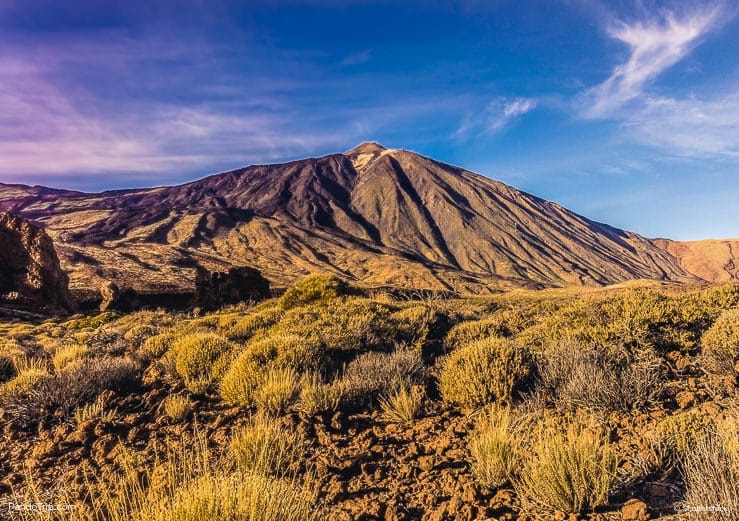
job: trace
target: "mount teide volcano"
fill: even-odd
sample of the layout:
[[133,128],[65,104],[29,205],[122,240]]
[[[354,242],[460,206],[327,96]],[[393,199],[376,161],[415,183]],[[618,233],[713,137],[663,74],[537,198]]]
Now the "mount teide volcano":
[[602,285],[640,278],[680,281],[701,280],[674,254],[681,249],[588,220],[564,208],[485,177],[402,150],[390,150],[369,142],[345,153],[275,165],[253,166],[209,177],[180,186],[89,194],[15,185],[0,185],[0,208],[44,224],[57,245],[64,268],[70,272],[73,288],[96,288],[104,278],[141,289],[190,287],[195,263],[218,270],[233,264],[253,265],[278,284],[286,284],[312,271],[330,271],[365,285],[391,285],[471,291],[516,286]]

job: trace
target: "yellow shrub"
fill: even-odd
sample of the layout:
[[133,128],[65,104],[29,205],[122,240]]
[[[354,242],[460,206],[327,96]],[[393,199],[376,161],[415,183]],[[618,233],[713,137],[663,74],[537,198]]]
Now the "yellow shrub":
[[445,339],[445,345],[446,349],[451,350],[465,344],[491,336],[503,336],[505,329],[500,315],[493,315],[493,316],[478,320],[463,322],[455,326],[450,330]]
[[441,371],[439,385],[442,396],[445,401],[467,407],[482,406],[495,401],[510,402],[514,390],[524,384],[531,374],[533,363],[528,349],[510,340],[491,337],[469,343],[452,352],[445,361]]
[[78,425],[82,424],[93,419],[98,419],[104,422],[111,422],[117,413],[117,409],[107,409],[107,404],[104,397],[99,397],[93,402],[82,406],[75,410],[74,415],[75,420]]
[[171,331],[148,337],[141,346],[141,355],[148,360],[157,359],[164,355],[167,351],[171,349],[177,337],[175,333]]
[[165,398],[162,403],[161,410],[165,416],[175,421],[183,421],[190,415],[193,410],[194,403],[188,397],[181,395],[172,395]]
[[349,298],[347,299],[334,299],[322,306],[309,306],[292,309],[285,313],[281,321],[269,330],[269,335],[284,334],[296,335],[327,348],[346,351],[392,348],[396,333],[388,317],[394,308],[367,299]]
[[175,367],[188,389],[197,394],[204,392],[217,376],[217,362],[227,356],[234,346],[224,338],[214,333],[196,333],[179,338],[175,341],[172,348],[173,352]]
[[390,314],[388,318],[392,325],[391,327],[395,330],[395,335],[396,340],[406,342],[420,348],[430,341],[440,340],[447,328],[447,321],[446,317],[430,307],[426,305],[413,305]]
[[0,395],[12,395],[22,393],[30,389],[38,382],[49,375],[45,362],[34,359],[21,359],[16,362],[17,374],[7,382],[0,384]]
[[255,395],[264,378],[265,366],[245,352],[243,353],[234,361],[226,372],[220,384],[220,395],[225,401],[247,407],[254,405]]
[[314,369],[319,367],[323,360],[323,349],[315,340],[292,334],[275,334],[250,342],[244,352],[244,356],[249,356],[260,363],[265,364],[271,362],[280,367],[290,367],[300,370]]
[[679,412],[671,416],[666,417],[657,424],[655,431],[656,438],[662,441],[668,449],[673,452],[675,456],[681,456],[690,451],[692,447],[703,441],[707,434],[715,429],[715,423],[711,417],[693,409],[685,412]]
[[701,338],[702,358],[703,363],[709,371],[720,374],[731,375],[735,373],[734,367],[739,357],[739,308],[724,311],[720,316]]
[[123,338],[138,347],[143,341],[157,333],[157,328],[148,324],[139,324],[133,326],[124,333]]
[[379,402],[384,415],[391,421],[404,422],[408,422],[416,419],[421,411],[421,407],[424,395],[421,387],[409,388],[403,387],[392,393],[387,397],[380,397]]
[[243,341],[249,339],[257,332],[270,327],[277,323],[282,315],[282,310],[275,308],[271,308],[260,311],[238,318],[227,330],[226,335],[229,339]]
[[290,288],[286,292],[281,299],[280,304],[283,310],[293,309],[292,308],[309,304],[324,304],[329,300],[348,293],[350,288],[344,281],[334,275],[324,274],[315,274],[307,277],[296,283]]
[[331,383],[325,383],[317,373],[310,373],[301,380],[301,387],[299,401],[300,410],[309,415],[314,415],[319,413],[337,410],[341,402],[344,392],[344,387],[340,379]]

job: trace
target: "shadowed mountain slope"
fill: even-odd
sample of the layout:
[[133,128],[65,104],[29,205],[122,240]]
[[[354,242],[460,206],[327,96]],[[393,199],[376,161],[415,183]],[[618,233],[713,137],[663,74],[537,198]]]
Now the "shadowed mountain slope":
[[57,245],[64,267],[70,272],[73,287],[96,287],[103,278],[142,288],[176,288],[190,285],[195,263],[214,269],[236,264],[252,264],[278,284],[286,284],[312,271],[330,271],[367,285],[391,285],[471,291],[516,286],[602,285],[640,278],[683,281],[696,279],[669,248],[663,248],[638,235],[593,222],[564,208],[485,177],[402,150],[392,150],[367,142],[345,153],[275,165],[252,166],[178,186],[91,194],[15,185],[0,185],[0,208],[44,224]]

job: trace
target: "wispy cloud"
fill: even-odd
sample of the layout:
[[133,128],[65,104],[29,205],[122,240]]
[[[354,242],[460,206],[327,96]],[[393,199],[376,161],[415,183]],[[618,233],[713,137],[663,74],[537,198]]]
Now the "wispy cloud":
[[737,81],[724,81],[706,93],[694,93],[680,98],[680,88],[671,87],[675,93],[669,96],[650,87],[659,75],[687,56],[702,40],[706,35],[731,19],[735,14],[723,4],[714,3],[679,13],[667,10],[649,13],[642,19],[629,23],[619,21],[611,22],[608,31],[611,37],[628,45],[630,49],[629,59],[615,67],[608,79],[584,92],[580,98],[580,115],[588,118],[617,120],[627,136],[642,144],[657,148],[667,155],[697,158],[713,157],[735,160],[739,155],[739,101]]
[[340,63],[341,66],[348,67],[364,64],[371,61],[373,57],[372,50],[367,49],[349,55],[343,58]]
[[589,117],[600,117],[607,116],[643,94],[645,87],[661,73],[681,60],[699,43],[699,39],[719,22],[719,15],[723,10],[720,3],[700,8],[688,13],[678,14],[668,10],[651,15],[648,19],[628,23],[621,21],[611,22],[608,32],[611,37],[628,45],[630,49],[630,55],[627,61],[615,67],[610,77],[602,83],[587,91],[585,97],[587,105],[585,115]]
[[630,113],[623,123],[624,128],[630,130],[641,142],[655,146],[668,151],[673,155],[689,157],[722,157],[735,160],[739,158],[739,90],[739,85],[733,85],[728,94],[702,99],[691,97],[685,99],[659,98],[648,99],[639,110]]
[[142,101],[125,104],[113,112],[101,111],[93,95],[84,103],[58,86],[41,72],[25,63],[5,59],[0,61],[0,174],[15,177],[34,174],[59,175],[110,172],[123,173],[170,172],[176,174],[178,168],[205,167],[227,163],[237,166],[252,158],[278,158],[341,142],[338,135],[330,133],[311,134],[290,129],[290,119],[288,114],[229,111],[229,107],[205,106],[198,107],[161,101]]
[[501,131],[515,119],[535,109],[537,105],[537,100],[533,98],[528,98],[520,97],[512,98],[498,97],[489,102],[485,109],[478,114],[473,115],[469,114],[465,117],[455,133],[455,137],[463,137],[476,136],[494,133]]
[[512,120],[533,110],[536,106],[536,100],[529,98],[514,98],[516,99],[504,101],[498,100],[491,103],[488,107],[487,111],[490,117],[487,127],[491,131],[496,131],[502,129]]

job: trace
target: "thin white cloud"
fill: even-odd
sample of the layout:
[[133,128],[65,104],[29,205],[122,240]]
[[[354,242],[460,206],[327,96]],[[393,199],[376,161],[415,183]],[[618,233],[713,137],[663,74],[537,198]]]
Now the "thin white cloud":
[[517,118],[535,109],[537,105],[537,100],[533,98],[528,98],[520,97],[512,98],[498,97],[491,101],[482,112],[476,115],[467,115],[459,126],[454,135],[457,137],[495,133],[502,130]]
[[699,38],[720,22],[719,14],[724,11],[718,3],[697,9],[688,13],[678,14],[672,11],[663,11],[649,19],[626,23],[621,21],[613,22],[608,32],[611,37],[628,45],[630,49],[630,55],[627,61],[615,67],[610,77],[600,84],[586,92],[585,99],[587,104],[586,117],[606,117],[642,95],[646,86],[661,73],[683,59],[699,42]]
[[212,169],[222,165],[240,166],[250,161],[276,160],[299,155],[321,148],[345,146],[347,137],[353,135],[350,126],[330,132],[315,133],[294,127],[292,112],[244,111],[236,107],[202,104],[198,107],[166,102],[122,102],[116,107],[107,106],[105,101],[78,91],[70,92],[51,79],[45,69],[30,65],[27,60],[0,56],[0,180],[24,181],[24,176],[87,176],[108,173],[138,175],[155,172],[159,178],[182,175],[181,169]]
[[512,120],[533,110],[536,106],[536,100],[529,98],[515,98],[515,99],[501,102],[500,100],[492,102],[488,107],[488,112],[490,116],[487,127],[491,131],[496,131],[502,129]]
[[693,97],[684,99],[656,98],[646,100],[641,108],[630,113],[622,124],[628,130],[642,142],[668,151],[673,155],[689,157],[722,157],[728,159],[739,159],[739,86],[735,85],[728,94],[705,99]]

